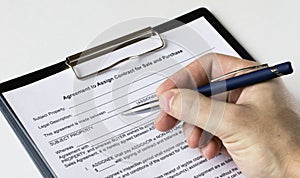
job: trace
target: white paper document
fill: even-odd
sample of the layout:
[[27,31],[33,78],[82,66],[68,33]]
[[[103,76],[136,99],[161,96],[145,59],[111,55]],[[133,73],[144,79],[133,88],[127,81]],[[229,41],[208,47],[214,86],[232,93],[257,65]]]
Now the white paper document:
[[[95,177],[155,177],[159,178],[170,177],[244,177],[230,157],[219,155],[211,160],[207,160],[201,156],[197,149],[192,149],[187,146],[181,124],[166,132],[160,132],[155,129],[153,123],[159,111],[152,111],[134,116],[122,116],[122,112],[130,108],[155,99],[155,90],[165,79],[186,65],[192,62],[197,57],[212,52],[216,52],[239,56],[231,47],[204,18],[200,18],[184,26],[176,28],[161,34],[166,41],[167,46],[159,51],[131,60],[95,77],[84,80],[78,80],[71,69],[68,69],[28,85],[3,93],[5,98],[14,111],[40,153],[56,176],[62,178],[87,177],[91,178]],[[200,36],[200,40],[195,40],[194,33]],[[192,28],[193,33],[189,33]]]

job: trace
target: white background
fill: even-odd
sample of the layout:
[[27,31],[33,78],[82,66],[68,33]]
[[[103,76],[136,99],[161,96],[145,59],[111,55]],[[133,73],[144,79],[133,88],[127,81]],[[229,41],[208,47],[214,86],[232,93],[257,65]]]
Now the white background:
[[[115,0],[105,1],[93,0],[89,1],[85,0],[54,0],[50,1],[32,0],[23,1],[11,0],[1,0],[0,11],[0,82],[2,82],[64,60],[66,56],[70,55],[85,49],[92,40],[103,31],[115,24],[136,18],[147,17],[157,17],[171,19],[203,6],[208,8],[248,51],[258,61],[273,64],[288,60],[292,61],[295,72],[292,76],[284,78],[286,83],[291,92],[300,100],[300,93],[296,93],[300,87],[300,55],[299,50],[300,32],[300,0],[294,0],[281,1],[277,0],[192,0],[187,1],[171,0],[153,0],[149,1],[133,0]],[[0,113],[0,177],[42,177],[38,171],[2,115]]]

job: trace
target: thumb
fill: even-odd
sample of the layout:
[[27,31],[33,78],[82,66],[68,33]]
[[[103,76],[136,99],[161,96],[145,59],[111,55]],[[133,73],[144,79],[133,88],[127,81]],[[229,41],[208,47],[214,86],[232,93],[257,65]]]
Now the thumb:
[[193,90],[185,89],[171,89],[159,95],[159,104],[162,109],[167,113],[177,119],[194,125],[207,131],[221,138],[224,133],[229,133],[232,129],[232,123],[226,123],[226,117],[231,117],[227,114],[232,112],[229,111],[234,105],[232,104],[220,101],[214,100],[199,93]]

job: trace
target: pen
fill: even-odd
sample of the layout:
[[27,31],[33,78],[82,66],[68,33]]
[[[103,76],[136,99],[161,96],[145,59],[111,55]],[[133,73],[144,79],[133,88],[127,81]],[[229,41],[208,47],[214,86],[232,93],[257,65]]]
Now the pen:
[[[290,62],[283,62],[285,63],[278,64],[274,66],[268,67],[244,74],[231,78],[219,81],[212,82],[208,84],[198,87],[196,90],[200,93],[208,97],[214,95],[222,93],[228,91],[248,86],[266,81],[275,78],[279,77],[283,75],[291,74],[293,71],[292,67]],[[154,101],[139,105],[123,112],[122,115],[126,116],[131,115],[148,112],[151,111],[155,110],[159,108],[159,104],[158,100],[154,100]],[[251,68],[255,68],[255,65],[254,67]]]

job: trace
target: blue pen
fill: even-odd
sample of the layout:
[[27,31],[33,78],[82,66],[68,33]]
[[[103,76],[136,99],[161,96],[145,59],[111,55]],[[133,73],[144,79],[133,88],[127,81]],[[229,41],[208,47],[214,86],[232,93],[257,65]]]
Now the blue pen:
[[[275,78],[292,73],[293,71],[292,67],[290,62],[286,62],[270,67],[266,65],[259,65],[262,66],[266,66],[268,67],[244,74],[231,78],[219,81],[212,82],[206,85],[201,86],[197,88],[197,91],[208,97],[214,95],[222,93],[228,91],[248,86],[266,81]],[[123,112],[122,115],[131,115],[136,114],[143,113],[155,110],[159,108],[158,99],[153,101],[139,105]],[[254,69],[258,67],[256,65],[245,69]],[[241,68],[238,72],[243,71]],[[237,72],[232,72],[229,74],[236,73]]]

